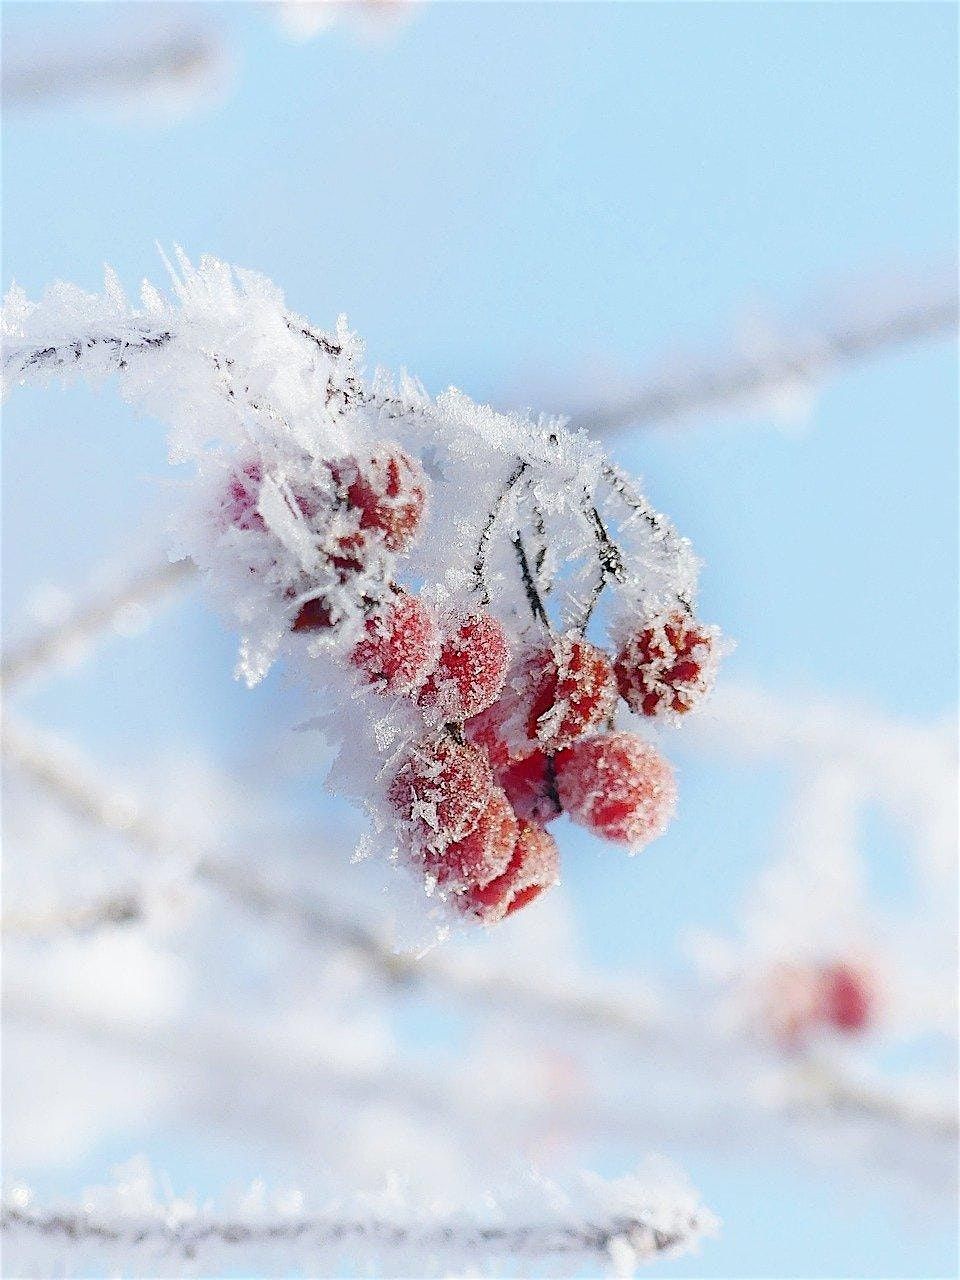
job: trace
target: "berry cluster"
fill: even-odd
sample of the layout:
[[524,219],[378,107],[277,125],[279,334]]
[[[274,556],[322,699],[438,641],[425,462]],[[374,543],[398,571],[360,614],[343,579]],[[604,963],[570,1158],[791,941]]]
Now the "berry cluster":
[[[618,693],[617,672],[629,670],[635,683],[671,680],[655,655],[645,659],[638,636],[627,642],[615,664],[603,650],[573,632],[539,648],[528,648],[512,663],[504,629],[488,611],[450,616],[441,626],[425,603],[402,593],[382,612],[370,618],[350,658],[369,683],[384,693],[405,695],[417,703],[428,726],[439,726],[416,744],[391,782],[388,799],[398,817],[406,850],[446,893],[457,908],[489,924],[519,909],[557,879],[557,845],[544,828],[563,812],[601,836],[637,851],[666,830],[677,794],[671,768],[652,746],[636,735],[612,728]],[[687,710],[707,686],[702,674],[712,656],[712,634],[691,624],[682,630],[669,621],[658,629],[696,637],[687,647],[698,656],[676,674],[674,692]]]
[[[248,462],[233,473],[221,501],[223,526],[277,540],[273,524],[263,518],[264,489],[293,521],[303,548],[295,576],[283,582],[283,596],[290,614],[291,632],[316,632],[334,629],[345,618],[350,600],[369,608],[387,575],[391,556],[407,548],[426,513],[427,481],[420,464],[395,445],[386,444],[360,458],[353,456],[323,461],[319,466],[304,465],[300,476],[272,471],[258,460]],[[275,563],[289,563],[278,544]]]

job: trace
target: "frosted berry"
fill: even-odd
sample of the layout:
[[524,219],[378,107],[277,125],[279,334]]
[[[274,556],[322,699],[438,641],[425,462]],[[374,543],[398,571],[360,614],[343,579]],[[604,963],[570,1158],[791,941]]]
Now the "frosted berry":
[[509,663],[509,648],[505,632],[496,618],[484,611],[457,617],[442,640],[438,663],[424,684],[419,695],[419,703],[435,721],[462,723],[494,704],[503,687]]
[[484,924],[493,924],[529,904],[545,890],[559,882],[559,857],[556,844],[552,837],[539,826],[520,820],[518,834],[511,858],[503,873],[486,885],[472,890],[462,896],[460,904],[463,910],[478,917]]
[[455,841],[461,840],[476,827],[489,803],[493,781],[488,761],[482,752],[472,745],[459,742],[451,736],[443,735],[420,742],[414,747],[394,778],[388,790],[389,801],[407,828],[415,852],[444,849]]
[[259,494],[263,476],[261,465],[256,460],[246,464],[230,477],[227,499],[224,505],[224,515],[227,523],[243,530],[251,530],[264,531],[267,526],[257,510]]
[[402,592],[365,621],[363,634],[350,654],[350,662],[360,670],[368,682],[382,692],[402,695],[410,693],[420,685],[437,662],[440,650],[440,632],[433,613],[425,603],[415,596]]
[[358,512],[360,528],[379,532],[387,549],[395,552],[403,550],[409,543],[417,530],[423,517],[426,500],[427,480],[420,464],[399,447],[387,445],[369,457],[359,460],[353,456],[331,463],[331,473],[345,494],[347,503]]
[[291,631],[296,632],[310,632],[326,630],[334,626],[336,620],[335,613],[330,604],[324,597],[317,597],[308,600],[303,603],[296,614],[291,624]]
[[[243,465],[231,476],[224,505],[224,515],[227,523],[243,530],[266,531],[267,525],[257,509],[264,478],[264,470],[259,460],[253,460]],[[328,495],[308,484],[300,487],[290,486],[292,496],[301,515],[308,521],[314,521],[321,511],[330,509],[330,500]]]
[[579,742],[556,756],[554,762],[557,790],[561,804],[574,821],[615,842],[625,844],[638,851],[665,831],[675,808],[676,788],[671,767],[651,746],[635,735],[626,731],[601,734]]
[[527,719],[527,732],[530,738],[552,751],[563,749],[601,725],[609,718],[616,704],[617,690],[610,660],[604,652],[584,639],[574,636],[563,636],[550,648],[535,653],[529,661],[529,678],[531,682],[531,699]]
[[441,885],[463,891],[485,886],[505,871],[512,857],[518,834],[517,819],[505,793],[495,786],[491,791],[487,806],[473,830],[460,840],[453,842],[441,851],[426,855],[425,867],[434,874]]
[[875,996],[867,975],[863,971],[845,963],[836,963],[823,970],[820,976],[821,1008],[823,1019],[836,1029],[846,1033],[856,1033],[864,1030],[873,1019]]
[[671,712],[681,714],[688,712],[708,693],[714,681],[717,662],[716,631],[678,612],[655,620],[630,636],[619,651],[615,665],[619,693],[634,712],[651,717]]
[[506,793],[518,817],[539,825],[544,825],[560,815],[561,808],[554,781],[552,760],[541,751],[535,750],[525,757],[511,762],[497,772],[497,780]]

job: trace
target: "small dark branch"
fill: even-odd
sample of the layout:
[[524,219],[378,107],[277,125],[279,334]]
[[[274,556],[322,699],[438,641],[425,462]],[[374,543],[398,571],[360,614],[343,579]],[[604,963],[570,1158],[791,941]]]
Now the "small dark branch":
[[[632,515],[638,517],[645,523],[664,549],[679,558],[683,550],[682,540],[673,527],[656,512],[643,497],[635,491],[621,471],[610,464],[604,463],[601,473],[613,492]],[[687,613],[693,613],[693,603],[688,594],[682,591],[677,593],[677,601]]]
[[552,630],[550,620],[537,587],[536,581],[532,572],[520,532],[513,535],[511,540],[515,550],[524,588],[533,617],[540,620],[548,631]]
[[58,346],[49,346],[27,351],[14,348],[4,357],[4,371],[7,376],[18,377],[31,367],[46,366],[57,368],[79,361],[85,353],[104,348],[112,350],[118,357],[118,367],[124,367],[124,353],[128,351],[160,348],[173,340],[176,335],[172,331],[161,330],[152,332],[148,331],[129,336],[111,335],[93,335]]
[[478,544],[474,564],[474,582],[476,590],[480,593],[481,604],[485,606],[489,604],[491,598],[485,576],[485,569],[488,550],[493,531],[508,496],[529,468],[529,464],[524,459],[518,459],[516,465],[500,491],[497,495],[484,523]]
[[607,583],[611,581],[625,582],[626,572],[623,555],[619,547],[610,536],[605,524],[589,494],[585,491],[583,513],[595,536],[599,571],[597,580],[585,605],[580,625],[581,633],[585,631]]

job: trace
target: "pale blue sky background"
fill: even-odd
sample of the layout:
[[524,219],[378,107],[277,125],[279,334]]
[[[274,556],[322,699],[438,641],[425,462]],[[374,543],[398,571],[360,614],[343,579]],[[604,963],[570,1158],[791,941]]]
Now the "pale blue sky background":
[[[108,260],[128,286],[160,273],[154,240],[261,269],[284,287],[292,306],[324,325],[343,309],[367,341],[370,361],[411,368],[435,391],[452,382],[476,398],[513,403],[552,371],[568,380],[600,358],[628,374],[675,344],[721,348],[744,307],[757,299],[775,313],[854,275],[951,262],[956,243],[956,8],[946,4],[474,4],[422,4],[392,38],[370,44],[339,28],[302,45],[285,43],[262,8],[190,6],[228,34],[240,60],[232,93],[177,124],[131,125],[106,114],[48,109],[7,116],[4,129],[3,278],[35,291],[57,276],[94,289]],[[956,710],[956,360],[948,343],[859,367],[828,385],[802,435],[733,420],[618,437],[611,445],[706,558],[701,610],[739,640],[729,675],[777,690],[841,695],[909,719],[943,718]],[[68,585],[133,536],[165,476],[163,433],[151,422],[134,422],[111,394],[26,392],[10,400],[4,426],[5,622],[9,626],[39,576]],[[678,823],[641,863],[597,857],[587,837],[569,837],[566,865],[589,951],[602,962],[664,964],[681,927],[729,925],[743,891],[764,859],[785,782],[681,756],[683,803]],[[662,1275],[942,1275],[956,1264],[952,1223],[915,1226],[884,1196],[837,1185],[785,1163],[748,1167],[683,1155],[683,1161],[726,1227],[700,1260],[660,1266]],[[114,647],[76,681],[60,680],[32,701],[38,716],[111,761],[197,741],[228,762],[291,701],[277,679],[251,694],[230,681],[235,640],[195,601],[142,644]],[[106,20],[100,6],[9,5],[4,13],[8,49],[37,31],[64,37]],[[155,1144],[149,1150],[172,1171],[196,1166],[196,1154]],[[163,690],[172,679],[182,693],[173,708]],[[91,1167],[129,1153],[94,1152]],[[67,1187],[90,1170],[63,1172]]]

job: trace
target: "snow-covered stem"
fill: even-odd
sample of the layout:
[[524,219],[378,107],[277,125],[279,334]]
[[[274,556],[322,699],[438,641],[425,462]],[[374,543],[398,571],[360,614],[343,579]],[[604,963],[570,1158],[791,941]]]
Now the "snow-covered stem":
[[61,618],[37,630],[23,641],[7,648],[0,658],[0,682],[6,692],[15,684],[42,675],[100,636],[111,631],[131,608],[151,607],[190,583],[197,574],[191,561],[182,559],[175,561],[151,561],[108,589],[95,592],[80,601]]
[[61,53],[31,50],[31,58],[8,57],[3,83],[3,104],[5,108],[28,107],[77,98],[110,98],[125,102],[136,97],[158,100],[156,105],[182,109],[207,90],[214,88],[228,60],[223,42],[209,30],[186,26],[153,34],[140,28],[122,42],[90,42]]
[[74,1257],[110,1258],[110,1270],[153,1274],[162,1258],[164,1269],[200,1263],[208,1274],[255,1258],[271,1269],[261,1274],[339,1274],[345,1263],[394,1275],[446,1275],[482,1268],[485,1274],[525,1274],[532,1267],[563,1272],[590,1270],[630,1276],[639,1264],[660,1256],[678,1256],[695,1248],[703,1237],[716,1233],[717,1221],[684,1184],[635,1176],[609,1181],[585,1174],[565,1187],[530,1176],[490,1197],[482,1216],[459,1208],[422,1203],[394,1189],[378,1196],[342,1197],[327,1211],[305,1212],[300,1194],[286,1198],[277,1209],[265,1207],[263,1189],[258,1187],[233,1210],[220,1212],[179,1200],[168,1203],[156,1197],[153,1177],[136,1168],[130,1185],[88,1192],[83,1205],[49,1209],[34,1206],[25,1188],[16,1188],[3,1205],[1,1222],[9,1256],[16,1253],[18,1274],[34,1274],[46,1246],[55,1250],[70,1245]]
[[618,399],[578,413],[573,423],[598,434],[686,419],[755,402],[797,385],[809,388],[830,375],[878,354],[949,336],[957,327],[957,296],[955,283],[925,296],[860,317],[849,318],[813,331],[801,332],[753,358],[733,358],[655,379]]

